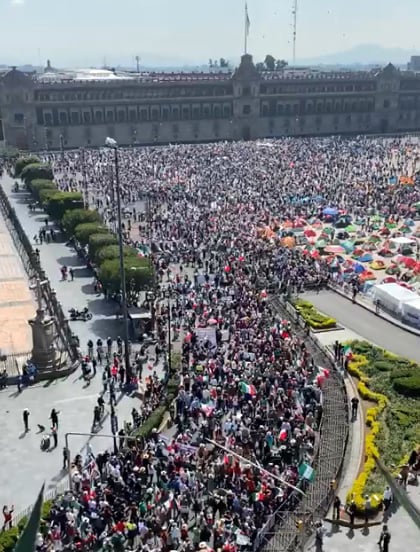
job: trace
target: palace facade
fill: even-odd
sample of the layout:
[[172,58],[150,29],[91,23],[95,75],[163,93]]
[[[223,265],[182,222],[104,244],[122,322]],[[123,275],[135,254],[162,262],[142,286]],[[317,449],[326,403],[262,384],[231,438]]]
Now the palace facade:
[[233,72],[207,73],[123,73],[96,70],[63,73],[52,69],[50,64],[43,75],[28,75],[14,68],[0,76],[0,131],[6,144],[22,149],[36,150],[103,146],[106,136],[113,137],[121,146],[251,139],[288,136],[353,135],[373,133],[406,133],[420,131],[420,74],[399,70],[390,64],[381,70],[358,72],[345,71],[335,72],[299,69],[269,72],[258,72],[250,55],[244,55],[238,68]]

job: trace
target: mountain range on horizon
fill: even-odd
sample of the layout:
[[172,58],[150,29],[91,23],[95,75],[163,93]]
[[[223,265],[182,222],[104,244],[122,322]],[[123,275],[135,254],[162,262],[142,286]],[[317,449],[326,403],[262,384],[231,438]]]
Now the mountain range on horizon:
[[[297,56],[296,65],[301,66],[315,66],[353,67],[383,65],[390,63],[399,66],[406,66],[412,55],[420,55],[420,51],[416,51],[399,48],[392,48],[374,44],[360,44],[348,50],[313,57]],[[168,71],[175,70],[204,70],[208,67],[207,60],[197,60],[177,58],[145,52],[141,57],[140,70],[149,70],[156,69]],[[113,60],[112,67],[135,69],[135,62],[122,55],[121,58]],[[51,60],[53,67],[100,67],[99,63],[80,63],[61,63],[57,60]],[[39,71],[44,68],[28,64],[19,64],[19,68],[26,71],[35,70]],[[232,66],[238,66],[240,58],[225,56]],[[254,62],[263,61],[259,56],[254,56]],[[0,69],[6,69],[9,65],[0,63]]]

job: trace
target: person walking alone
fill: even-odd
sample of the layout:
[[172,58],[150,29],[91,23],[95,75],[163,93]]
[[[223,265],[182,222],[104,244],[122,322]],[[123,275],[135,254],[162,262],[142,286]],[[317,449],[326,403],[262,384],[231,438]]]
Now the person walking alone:
[[384,525],[378,543],[379,547],[382,552],[389,552],[389,544],[391,539],[391,535],[388,529],[388,525]]
[[58,428],[58,416],[59,412],[54,409],[56,408],[53,408],[50,415],[50,419],[53,427],[56,428]]
[[23,420],[24,424],[25,432],[28,432],[29,430],[29,419],[30,413],[28,409],[26,407],[23,411]]

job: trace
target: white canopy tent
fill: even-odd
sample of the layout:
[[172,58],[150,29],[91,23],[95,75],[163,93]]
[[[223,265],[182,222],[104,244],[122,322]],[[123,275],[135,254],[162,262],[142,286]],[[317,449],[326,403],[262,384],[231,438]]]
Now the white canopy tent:
[[418,295],[417,298],[408,301],[403,304],[402,315],[404,320],[405,319],[412,325],[420,328],[420,298]]
[[415,239],[403,236],[399,236],[401,237],[390,238],[390,241],[400,246],[407,245],[411,245],[415,243],[416,241]]
[[411,291],[396,283],[390,283],[386,284],[381,284],[373,286],[372,295],[374,302],[380,301],[378,302],[386,309],[401,315],[403,311],[403,305],[407,302],[419,299],[419,297],[416,293]]

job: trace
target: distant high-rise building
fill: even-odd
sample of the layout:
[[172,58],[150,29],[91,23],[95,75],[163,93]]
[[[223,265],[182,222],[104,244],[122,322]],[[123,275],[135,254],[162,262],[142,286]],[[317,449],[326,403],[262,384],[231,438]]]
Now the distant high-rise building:
[[250,55],[246,54],[235,71],[196,73],[121,72],[101,69],[67,72],[53,69],[50,62],[44,74],[26,74],[14,68],[0,76],[0,117],[6,144],[23,149],[34,150],[102,146],[107,136],[113,137],[122,145],[146,145],[224,140],[245,140],[270,137],[412,132],[420,130],[420,75],[397,69],[391,64],[382,69],[370,71],[322,71],[306,70],[258,71]]
[[408,70],[418,72],[420,72],[420,56],[416,55],[417,56],[411,56],[410,61],[408,64]]

